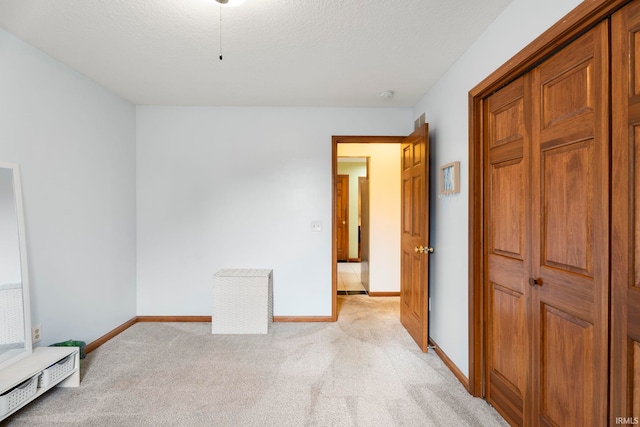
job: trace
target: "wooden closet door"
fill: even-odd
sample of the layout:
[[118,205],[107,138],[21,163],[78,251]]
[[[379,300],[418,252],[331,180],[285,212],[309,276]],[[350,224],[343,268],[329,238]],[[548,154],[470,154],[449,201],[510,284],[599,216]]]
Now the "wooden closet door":
[[530,421],[532,425],[569,426],[607,425],[608,364],[609,256],[609,83],[608,21],[604,21],[532,71],[531,82],[533,103],[532,130],[532,269],[530,277],[533,349],[531,358],[534,390]]
[[607,425],[609,320],[609,77],[608,22],[603,22],[519,79],[500,90],[485,100],[484,146],[485,232],[487,271],[485,286],[485,346],[486,397],[512,425],[584,426]]
[[530,230],[529,201],[530,149],[529,132],[525,125],[525,116],[530,114],[530,95],[525,97],[525,78],[520,78],[488,98],[485,104],[485,168],[484,187],[486,192],[485,221],[486,236],[485,257],[488,261],[488,274],[485,282],[486,344],[485,364],[486,380],[486,397],[512,425],[522,425],[527,389],[530,385],[530,347],[528,303],[531,291],[527,283],[530,269]]
[[611,394],[610,425],[639,423],[640,415],[640,2],[635,1],[626,6],[612,17],[612,136],[612,234],[611,267],[612,293],[611,328]]

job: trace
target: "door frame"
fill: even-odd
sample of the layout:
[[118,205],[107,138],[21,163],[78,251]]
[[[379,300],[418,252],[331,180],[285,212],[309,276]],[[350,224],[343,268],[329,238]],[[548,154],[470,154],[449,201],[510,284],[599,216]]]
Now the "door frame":
[[519,77],[538,64],[615,12],[632,0],[594,0],[583,2],[476,86],[469,93],[469,252],[468,256],[469,268],[469,381],[468,390],[471,395],[484,398],[484,328],[485,322],[483,285],[485,268],[483,225],[484,221],[483,207],[485,203],[483,178],[484,174],[483,126],[484,122],[484,99],[497,90]]
[[382,143],[393,143],[400,144],[407,136],[332,136],[332,185],[331,189],[332,195],[332,219],[331,223],[332,233],[331,239],[332,253],[332,297],[332,311],[331,320],[335,322],[338,316],[337,309],[337,249],[336,244],[337,230],[335,220],[335,209],[336,193],[335,189],[338,172],[337,174],[337,149],[339,143],[355,143],[359,144]]

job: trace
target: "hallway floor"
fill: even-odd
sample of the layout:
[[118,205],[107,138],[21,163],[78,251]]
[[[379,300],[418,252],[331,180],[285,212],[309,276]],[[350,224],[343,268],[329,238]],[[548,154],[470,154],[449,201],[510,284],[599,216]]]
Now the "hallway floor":
[[366,294],[366,291],[361,281],[361,263],[351,262],[341,262],[337,264],[338,280],[337,287],[339,295],[353,295]]

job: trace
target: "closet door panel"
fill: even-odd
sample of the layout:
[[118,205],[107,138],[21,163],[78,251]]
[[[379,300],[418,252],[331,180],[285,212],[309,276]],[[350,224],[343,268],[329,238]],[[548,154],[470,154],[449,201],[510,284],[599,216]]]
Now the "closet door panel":
[[[542,308],[542,329],[541,336],[543,352],[541,356],[541,413],[541,425],[574,426],[588,426],[595,425],[592,412],[588,410],[593,400],[593,377],[589,374],[592,369],[594,361],[593,349],[593,325],[567,313],[545,304]],[[568,373],[579,374],[568,377]]]
[[589,277],[593,277],[592,248],[589,243],[592,236],[593,212],[593,201],[591,196],[594,191],[594,183],[592,178],[591,169],[594,163],[593,152],[593,139],[542,151],[543,187],[543,227],[541,248],[543,265],[577,273]]
[[565,57],[569,62],[556,63],[546,67],[542,84],[542,129],[552,129],[564,123],[572,122],[589,113],[593,113],[595,100],[592,93],[586,90],[593,76],[593,58],[589,57],[588,46],[582,45],[580,49],[573,47],[574,51],[570,57]]
[[538,389],[535,394],[532,424],[572,426],[605,425],[607,414],[606,396],[608,387],[608,299],[609,287],[608,270],[609,178],[608,95],[608,26],[605,21],[532,71],[532,86],[534,107],[532,137],[532,173],[534,189],[532,196],[532,231],[534,238],[530,283],[531,287],[532,321],[534,356],[533,377]]
[[487,398],[511,424],[522,425],[529,374],[529,360],[528,305],[527,300],[529,290],[525,280],[529,256],[528,242],[529,234],[527,209],[529,168],[528,161],[529,141],[524,119],[526,112],[524,79],[519,79],[499,91],[487,100],[485,139],[488,151],[485,180],[486,195],[486,258],[488,262],[488,277],[485,285],[487,322],[485,329],[487,335],[486,366],[487,377],[486,392]]
[[521,261],[523,260],[524,217],[525,190],[523,173],[524,168],[521,158],[516,160],[498,163],[491,166],[492,192],[491,204],[492,216],[492,252],[499,255]]
[[611,278],[612,282],[611,325],[611,394],[610,425],[620,424],[620,417],[626,421],[637,422],[640,418],[640,4],[636,0],[612,15],[612,145],[612,199]]
[[633,190],[629,204],[632,208],[629,212],[630,217],[632,218],[633,228],[630,233],[633,237],[632,243],[633,247],[633,258],[635,262],[632,268],[633,274],[631,278],[631,290],[636,292],[640,290],[640,100],[636,100],[638,111],[634,114],[630,114],[629,117],[632,121],[632,147],[630,147],[632,163],[629,179],[632,181],[632,186]]
[[625,415],[625,418],[630,418],[635,420],[636,418],[640,417],[640,396],[640,343],[637,341],[632,341],[632,368],[630,372],[632,379],[631,383],[633,388],[630,390],[629,407],[625,412],[621,413]]

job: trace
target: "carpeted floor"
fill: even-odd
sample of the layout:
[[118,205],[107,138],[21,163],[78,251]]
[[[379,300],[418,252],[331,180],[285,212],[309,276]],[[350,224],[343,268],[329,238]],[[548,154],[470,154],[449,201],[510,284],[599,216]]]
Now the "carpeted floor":
[[371,298],[367,296],[340,296],[339,301],[339,321],[335,323],[274,323],[268,335],[211,335],[210,323],[138,323],[87,356],[81,363],[81,387],[52,390],[4,422],[9,426],[322,426],[507,426],[506,422],[483,400],[471,397],[433,351],[422,354],[399,322],[399,297]]

